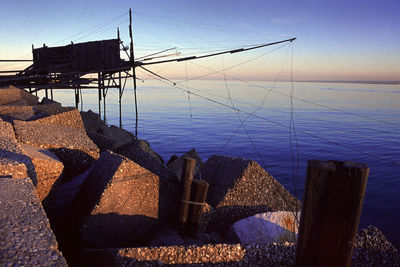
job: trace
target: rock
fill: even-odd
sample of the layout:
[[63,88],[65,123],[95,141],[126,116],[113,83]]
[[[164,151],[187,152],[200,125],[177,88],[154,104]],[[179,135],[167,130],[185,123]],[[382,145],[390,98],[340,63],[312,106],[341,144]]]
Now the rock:
[[130,143],[135,142],[136,138],[133,134],[125,130],[115,126],[111,125],[110,127],[106,126],[100,126],[100,127],[97,131],[97,133],[99,133],[105,136],[110,139],[114,142],[113,148],[112,149],[113,151],[125,145]]
[[237,237],[239,242],[249,244],[273,242],[277,242],[281,243],[288,242],[295,242],[298,232],[298,222],[300,219],[300,212],[293,213],[286,211],[279,211],[275,212],[269,212],[255,215],[235,222],[228,231],[235,237]]
[[397,249],[390,243],[379,229],[373,226],[368,226],[367,228],[363,229],[359,233],[356,238],[354,249],[352,257],[352,266],[400,266],[400,257],[399,250]]
[[216,209],[204,215],[201,225],[202,231],[206,231],[215,230],[221,232],[225,231],[233,222],[259,213],[279,210],[288,211],[299,210],[301,207],[301,202],[292,195],[276,180],[258,164],[255,161],[236,158],[231,158],[220,156],[211,156],[201,170],[203,178],[210,184],[206,202]]
[[89,138],[84,130],[76,128],[56,125],[47,125],[35,122],[28,122],[16,121],[14,126],[17,139],[20,142],[38,147],[48,149],[55,154],[64,163],[64,170],[63,179],[69,180],[77,175],[86,171],[99,156],[99,149]]
[[85,130],[85,129],[79,110],[75,109],[71,109],[73,110],[67,110],[64,112],[59,113],[42,118],[35,120],[35,122],[48,125],[54,125],[71,127],[80,129]]
[[15,137],[13,128],[11,124],[0,119],[0,130],[1,134],[0,139],[0,177],[17,178],[21,178],[30,177],[35,185],[36,183],[36,175],[34,171],[34,167],[32,163],[30,158],[24,155]]
[[37,179],[37,185],[36,185],[39,201],[43,201],[49,194],[56,180],[60,178],[64,167],[61,161],[52,153],[48,150],[32,146],[25,144],[20,144],[23,153],[30,158],[34,166]]
[[[11,117],[11,119],[26,120],[35,115],[33,106],[21,106],[7,105],[3,105],[1,106],[0,107],[0,114],[2,117],[6,115],[8,116],[6,117]],[[11,121],[8,118],[7,121]]]
[[47,116],[51,115],[55,115],[61,113],[69,111],[76,109],[75,107],[62,107],[60,103],[54,102],[56,103],[47,104],[43,104],[34,106],[33,108],[35,112],[35,114],[41,113],[45,113]]
[[13,86],[9,86],[8,88],[1,88],[0,91],[0,105],[2,105],[22,100],[29,105],[36,105],[38,102],[38,97],[35,96],[29,93],[24,90],[17,88]]
[[94,111],[89,110],[86,112],[81,111],[81,115],[85,128],[87,132],[98,132],[98,128],[99,130],[101,126],[107,126],[104,122],[100,117],[99,114],[92,112]]
[[114,247],[129,246],[138,243],[141,237],[158,224],[159,212],[159,177],[130,160],[117,154],[108,151],[102,153],[100,158],[95,162],[74,200],[72,206],[71,211],[75,213],[75,217],[78,223],[82,239],[89,243],[98,247]]
[[46,97],[43,97],[40,103],[40,104],[44,105],[42,104],[53,104],[55,103],[60,105],[62,104],[58,102],[53,100]]
[[167,166],[175,173],[176,177],[180,180],[182,175],[182,171],[184,166],[184,159],[188,157],[196,159],[196,163],[194,173],[194,177],[199,174],[199,171],[201,167],[204,163],[195,149],[191,149],[191,150],[187,152],[183,155],[181,157],[177,157],[173,159],[171,158],[168,163]]
[[62,255],[58,250],[58,245],[55,237],[50,227],[48,220],[36,195],[34,187],[29,178],[16,179],[2,178],[0,182],[0,266],[67,266],[66,262]]
[[101,152],[103,152],[107,150],[113,150],[116,144],[116,141],[109,138],[102,134],[96,132],[88,131],[87,130],[87,134],[90,139],[98,146]]

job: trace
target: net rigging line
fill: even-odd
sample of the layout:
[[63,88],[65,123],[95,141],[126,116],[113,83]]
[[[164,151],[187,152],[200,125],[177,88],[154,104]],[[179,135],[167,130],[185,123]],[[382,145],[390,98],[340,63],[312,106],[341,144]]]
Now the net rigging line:
[[[224,74],[224,79],[225,85],[230,102],[232,106],[235,110],[237,117],[241,124],[241,125],[249,140],[251,145],[256,153],[258,157],[260,162],[265,169],[266,165],[252,138],[250,134],[246,128],[243,121],[240,117],[240,112],[238,108],[237,110],[232,99],[228,85],[226,78]],[[287,207],[292,208],[288,200],[287,199],[281,191],[279,187],[278,182],[276,179],[271,179],[272,183],[276,189],[275,193],[276,192],[281,196],[282,200],[286,203]],[[295,201],[296,203],[294,208],[296,208],[294,210],[290,209],[290,211],[294,216],[297,223],[300,223],[297,219],[297,201]],[[223,56],[224,55],[221,55],[222,65],[224,69]],[[225,74],[225,71],[223,73]]]
[[[379,119],[360,114],[340,109],[326,105],[318,103],[308,100],[293,96],[293,99],[309,104],[321,107],[349,115],[373,121],[391,125],[400,126],[400,124]],[[221,69],[216,71],[206,67],[190,62],[192,64],[202,67],[206,69],[213,70],[210,73],[195,77],[190,80],[193,80],[198,79],[210,76],[214,74],[221,73]],[[263,89],[267,89],[266,87],[247,81],[233,76],[227,75],[229,77],[237,81],[239,81],[245,83],[254,87],[257,87]],[[290,93],[289,95],[278,91],[271,91],[274,93],[282,95],[290,98]],[[228,69],[230,69],[238,66],[242,64],[238,64],[227,68]],[[180,84],[178,83],[186,82],[184,81],[178,81],[174,83]],[[253,60],[248,60],[250,61],[245,62],[241,63],[244,64]],[[284,44],[286,45],[280,46],[282,47],[289,44]],[[275,51],[276,50],[272,50],[271,52]]]
[[[264,117],[248,112],[218,101],[206,96],[188,90],[173,83],[167,81],[162,77],[156,76],[153,72],[149,73],[156,79],[163,83],[167,84],[187,93],[216,104],[233,110],[241,112],[245,114],[250,115],[255,118],[268,122],[281,127],[288,128],[288,126],[282,123],[274,121]],[[348,150],[357,152],[364,155],[374,158],[391,165],[396,166],[400,166],[400,162],[388,160],[383,157],[367,152],[357,148],[347,146],[342,144],[317,135],[309,132],[301,130],[297,130],[297,132],[302,134],[307,135],[312,137],[340,147],[342,147]]]
[[[292,169],[292,176],[293,176],[292,180],[294,188],[295,195],[297,198],[298,194],[299,174],[299,168],[300,162],[299,164],[300,159],[298,142],[295,124],[294,121],[294,106],[293,99],[295,86],[294,88],[293,62],[294,46],[293,44],[291,47],[291,57],[290,78],[291,82],[290,99],[290,110],[289,137],[289,144],[291,153]],[[293,138],[294,138],[295,148],[293,150]],[[296,214],[295,218],[298,219]],[[292,133],[293,131],[293,137],[292,139]]]
[[[274,83],[264,95],[264,96],[260,104],[256,106],[257,105],[252,105],[257,108],[255,110],[251,112],[251,114],[255,114],[264,104],[267,98],[271,91],[275,88],[280,76],[283,72],[283,68],[284,68],[287,57],[287,52],[284,59],[282,62],[280,71],[275,78],[275,79]],[[229,144],[232,139],[237,133],[238,131],[241,127],[241,125],[239,125],[228,139],[226,143],[223,146],[218,152],[219,153],[224,150],[227,145]],[[244,122],[248,120],[251,116],[252,115],[248,115],[244,120]],[[194,64],[196,63],[191,63]]]

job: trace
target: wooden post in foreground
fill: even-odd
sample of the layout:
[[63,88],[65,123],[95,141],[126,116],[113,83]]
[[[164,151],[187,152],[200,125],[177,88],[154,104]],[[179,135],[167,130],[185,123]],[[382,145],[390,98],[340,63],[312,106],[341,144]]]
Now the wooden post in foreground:
[[190,200],[191,201],[189,210],[188,219],[188,234],[194,237],[196,237],[198,227],[201,219],[203,207],[206,199],[209,185],[205,180],[194,179],[192,183],[191,189]]
[[296,266],[305,266],[309,267],[318,266],[350,266],[354,243],[359,223],[369,170],[368,165],[352,162],[322,161],[308,160],[307,178],[300,223],[299,236],[297,243],[296,254]]
[[180,225],[182,231],[184,231],[183,227],[185,223],[186,223],[188,218],[189,204],[190,198],[191,186],[193,179],[194,170],[196,162],[197,161],[193,158],[185,158],[182,173],[181,179],[181,183],[183,183],[183,190],[180,208],[179,216],[178,221]]

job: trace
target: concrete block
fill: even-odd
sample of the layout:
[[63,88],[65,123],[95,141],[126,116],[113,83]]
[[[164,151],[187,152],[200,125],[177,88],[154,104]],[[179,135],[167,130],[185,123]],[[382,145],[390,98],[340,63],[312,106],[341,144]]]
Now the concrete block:
[[2,105],[21,100],[25,100],[28,105],[36,105],[38,102],[38,97],[35,96],[29,93],[24,90],[17,88],[13,86],[9,86],[8,88],[1,88],[0,91],[0,105]]
[[14,126],[17,139],[19,142],[50,150],[52,152],[64,163],[64,172],[63,177],[67,177],[67,180],[87,170],[95,160],[99,158],[99,149],[89,138],[84,130],[76,128],[56,125],[47,125],[39,123],[33,121],[31,122],[16,121]]
[[159,177],[130,160],[124,157],[114,153],[107,151],[102,153],[100,158],[96,161],[89,171],[88,175],[75,198],[72,205],[71,211],[75,213],[75,217],[80,227],[80,231],[82,239],[89,243],[98,247],[114,247],[129,246],[137,243],[142,236],[147,233],[150,229],[158,224],[159,212]]
[[43,209],[36,195],[34,187],[29,178],[17,179],[11,179],[5,178],[0,180],[0,266],[67,266],[66,262],[62,255],[59,251],[56,239],[50,227],[49,222]]
[[288,191],[276,180],[258,164],[251,160],[236,158],[231,158],[220,156],[211,156],[201,170],[203,179],[210,183],[206,202],[216,209],[203,216],[202,227],[204,231],[216,230],[217,231],[226,231],[229,226],[236,221],[259,213],[279,210],[286,211],[301,210],[301,202]]
[[30,158],[24,155],[15,137],[13,128],[11,124],[0,119],[0,130],[1,134],[0,139],[0,177],[17,178],[24,178],[30,176],[36,185],[36,175],[34,171],[34,167],[32,163]]
[[79,110],[75,109],[71,109],[73,110],[67,110],[64,112],[59,113],[42,118],[35,120],[35,122],[36,122],[48,125],[54,125],[71,127],[80,129],[85,130],[84,126]]
[[25,144],[20,144],[23,153],[30,158],[35,168],[36,175],[37,179],[37,191],[40,202],[41,201],[48,196],[53,186],[57,179],[59,179],[63,171],[64,166],[57,156],[48,150]]

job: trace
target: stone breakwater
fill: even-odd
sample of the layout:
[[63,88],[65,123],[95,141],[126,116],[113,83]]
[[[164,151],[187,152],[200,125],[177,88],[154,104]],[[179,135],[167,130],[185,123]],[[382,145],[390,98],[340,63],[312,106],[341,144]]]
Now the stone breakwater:
[[[204,266],[290,266],[294,265],[295,245],[267,233],[268,239],[247,237],[245,232],[256,229],[265,232],[266,218],[275,218],[284,214],[287,218],[276,219],[285,223],[273,229],[285,229],[285,234],[297,228],[294,216],[301,208],[301,202],[288,192],[285,188],[257,163],[251,160],[216,156],[212,156],[204,163],[195,150],[188,151],[185,155],[172,157],[167,164],[150,146],[148,142],[136,138],[131,133],[114,126],[108,126],[93,111],[82,112],[45,98],[39,103],[38,98],[18,88],[0,88],[0,266],[16,265],[65,266],[130,266],[187,265],[194,264]],[[180,202],[183,159],[189,155],[197,160],[195,176],[200,177],[209,183],[209,190],[198,230],[195,235],[187,236],[178,231],[177,219]],[[352,266],[399,266],[399,255],[397,249],[373,226],[359,232],[353,255]],[[246,221],[252,221],[251,226],[246,226]]]

